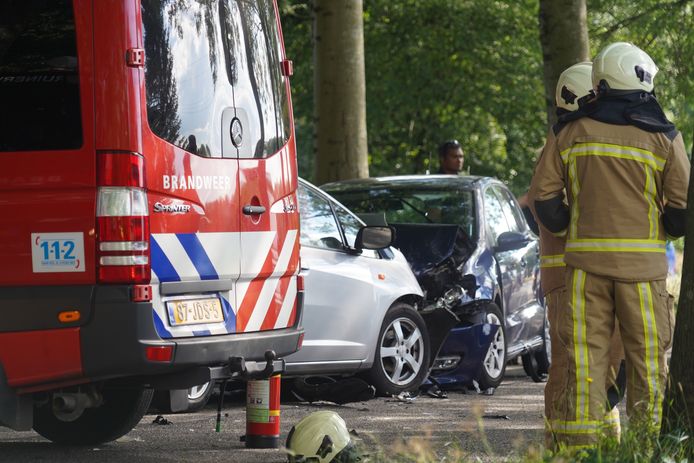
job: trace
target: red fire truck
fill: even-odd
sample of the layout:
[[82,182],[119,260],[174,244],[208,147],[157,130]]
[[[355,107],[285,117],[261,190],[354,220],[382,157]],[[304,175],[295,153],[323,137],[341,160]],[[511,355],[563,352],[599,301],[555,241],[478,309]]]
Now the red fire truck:
[[32,428],[50,440],[66,443],[97,443],[115,439],[133,429],[147,409],[154,389],[183,389],[218,378],[258,373],[270,374],[282,368],[281,357],[300,348],[301,283],[298,279],[299,222],[296,205],[297,169],[289,86],[291,62],[285,59],[276,3],[272,0],[3,0],[0,9],[0,263],[0,424],[17,430]]

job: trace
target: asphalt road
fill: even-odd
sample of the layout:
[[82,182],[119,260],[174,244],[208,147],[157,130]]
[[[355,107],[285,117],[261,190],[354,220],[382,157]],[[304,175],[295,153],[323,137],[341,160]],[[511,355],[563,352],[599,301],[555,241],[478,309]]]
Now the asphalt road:
[[[349,428],[357,431],[365,449],[392,455],[393,449],[415,454],[430,451],[442,456],[455,448],[474,461],[501,461],[523,452],[532,444],[539,445],[542,440],[543,384],[536,384],[526,377],[520,366],[509,366],[506,380],[493,396],[479,395],[473,391],[468,393],[450,392],[447,399],[437,399],[421,396],[410,403],[384,398],[343,406],[326,403],[313,404],[295,403],[282,404],[281,418],[283,442],[292,425],[311,412],[323,409],[335,410],[345,419]],[[0,462],[150,462],[154,463],[177,462],[286,462],[286,455],[280,450],[248,450],[239,439],[245,430],[245,408],[239,399],[226,406],[221,433],[214,433],[216,410],[212,405],[197,414],[166,415],[173,424],[165,425],[153,424],[156,415],[147,415],[133,431],[115,442],[97,447],[75,448],[56,446],[32,432],[16,432],[0,427]]]

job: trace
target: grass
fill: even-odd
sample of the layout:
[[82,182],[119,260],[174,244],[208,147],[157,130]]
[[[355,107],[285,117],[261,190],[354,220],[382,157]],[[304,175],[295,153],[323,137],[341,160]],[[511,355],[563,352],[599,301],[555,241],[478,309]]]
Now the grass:
[[658,430],[651,425],[631,422],[629,426],[623,426],[621,440],[611,436],[602,436],[595,448],[572,451],[564,449],[554,453],[539,445],[527,444],[514,455],[496,455],[485,437],[484,429],[480,418],[478,433],[485,449],[482,453],[473,454],[462,449],[459,443],[459,436],[452,436],[449,442],[438,444],[439,440],[433,440],[430,433],[422,436],[399,441],[387,446],[382,446],[364,458],[362,462],[383,463],[387,462],[400,463],[504,462],[515,463],[639,463],[643,462],[686,463],[691,460],[694,450],[692,439],[681,433],[676,433],[666,436],[659,436]]

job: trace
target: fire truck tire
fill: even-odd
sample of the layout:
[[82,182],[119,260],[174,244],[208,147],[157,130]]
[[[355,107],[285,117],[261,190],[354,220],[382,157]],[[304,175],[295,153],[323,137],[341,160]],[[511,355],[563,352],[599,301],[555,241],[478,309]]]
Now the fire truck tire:
[[420,314],[410,305],[403,303],[395,303],[388,311],[383,320],[376,347],[373,365],[368,374],[368,379],[380,395],[396,395],[403,392],[416,390],[426,378],[429,367],[428,363],[430,347],[428,333],[425,323]]
[[112,441],[128,433],[136,426],[147,411],[153,396],[153,389],[134,388],[130,389],[103,389],[103,403],[100,407],[86,409],[78,418],[71,422],[62,421],[56,417],[49,402],[34,409],[34,430],[42,436],[56,443],[71,445],[93,445]]

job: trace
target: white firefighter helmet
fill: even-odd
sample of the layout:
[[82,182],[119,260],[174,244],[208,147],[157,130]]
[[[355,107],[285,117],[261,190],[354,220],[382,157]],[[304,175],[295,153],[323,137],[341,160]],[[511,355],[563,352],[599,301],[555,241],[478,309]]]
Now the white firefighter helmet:
[[575,111],[582,105],[584,98],[588,99],[594,95],[591,78],[592,62],[581,62],[571,66],[562,72],[557,83],[555,95],[555,99],[557,107],[569,111]]
[[289,455],[289,463],[320,463],[337,462],[344,463],[360,461],[344,420],[335,412],[326,410],[315,412],[303,418],[291,430],[288,436],[286,445]]
[[592,79],[593,87],[597,89],[603,80],[611,90],[627,90],[651,92],[654,86],[654,79],[659,69],[649,55],[633,44],[624,42],[615,42],[603,48],[593,61]]

